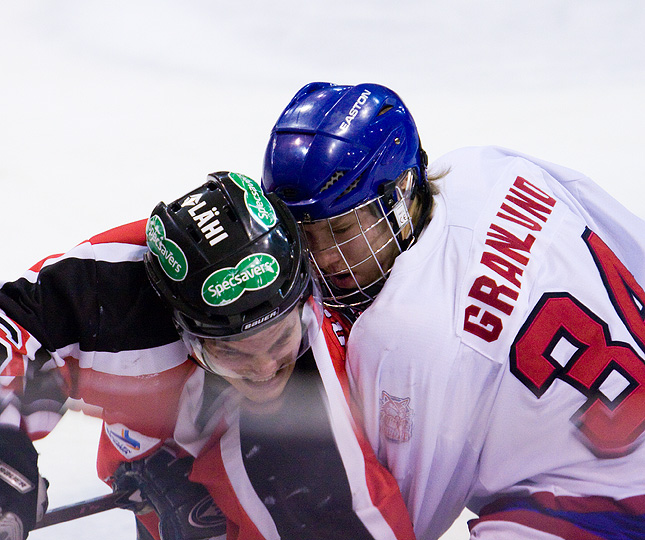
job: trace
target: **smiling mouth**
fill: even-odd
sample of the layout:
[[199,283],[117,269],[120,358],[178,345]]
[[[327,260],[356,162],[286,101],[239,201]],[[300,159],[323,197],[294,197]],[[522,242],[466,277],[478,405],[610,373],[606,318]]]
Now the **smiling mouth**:
[[242,380],[248,383],[255,384],[261,384],[266,383],[273,380],[287,368],[287,365],[283,366],[271,375],[265,378],[257,378],[243,377]]
[[265,383],[273,379],[277,376],[278,372],[275,372],[275,373],[268,377],[263,379],[259,379],[245,378],[243,380],[250,383],[256,384],[261,383]]

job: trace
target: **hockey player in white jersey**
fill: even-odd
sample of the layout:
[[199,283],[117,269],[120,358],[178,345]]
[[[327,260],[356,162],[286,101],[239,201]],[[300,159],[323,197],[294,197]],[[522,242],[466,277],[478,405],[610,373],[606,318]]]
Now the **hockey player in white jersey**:
[[324,282],[325,301],[358,315],[348,344],[348,370],[353,391],[362,407],[369,439],[377,455],[397,479],[420,540],[438,539],[466,506],[479,516],[469,523],[471,538],[494,540],[617,539],[645,537],[645,322],[645,225],[581,173],[502,148],[466,148],[446,154],[428,166],[413,119],[398,95],[381,85],[342,86],[312,82],[297,93],[276,122],[266,151],[263,186],[285,201],[305,230],[316,267]]
[[336,539],[414,540],[411,523],[394,479],[377,461],[358,423],[350,414],[343,347],[348,325],[331,312],[323,316],[317,284],[312,277],[303,240],[293,218],[276,196],[264,196],[258,183],[241,174],[223,172],[210,174],[206,183],[168,205],[160,203],[149,218],[97,235],[64,254],[47,258],[14,282],[2,283],[0,295],[0,539],[21,540],[32,530],[42,513],[46,485],[38,475],[37,456],[30,439],[41,437],[53,428],[68,397],[99,412],[104,422],[96,465],[101,479],[119,488],[140,490],[131,508],[137,512],[138,537],[142,540],[187,540]]

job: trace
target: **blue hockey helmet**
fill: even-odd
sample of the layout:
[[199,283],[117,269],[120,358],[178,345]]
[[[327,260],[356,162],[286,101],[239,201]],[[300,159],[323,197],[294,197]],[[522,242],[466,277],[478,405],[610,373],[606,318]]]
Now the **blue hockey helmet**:
[[361,84],[354,86],[344,86],[315,81],[303,87],[293,98],[275,124],[266,150],[262,180],[265,191],[275,193],[285,201],[296,218],[301,221],[312,221],[338,215],[382,194],[383,184],[394,180],[407,170],[413,169],[420,184],[425,184],[427,157],[421,146],[415,122],[404,103],[396,93],[386,87],[375,84]]
[[274,125],[265,155],[262,183],[266,192],[274,193],[285,202],[293,214],[304,226],[310,241],[312,261],[322,281],[324,299],[328,305],[340,307],[364,307],[372,301],[386,280],[396,256],[411,246],[427,221],[431,206],[431,196],[426,174],[427,156],[422,148],[414,120],[399,96],[388,88],[375,84],[344,86],[321,82],[305,85],[293,98]]

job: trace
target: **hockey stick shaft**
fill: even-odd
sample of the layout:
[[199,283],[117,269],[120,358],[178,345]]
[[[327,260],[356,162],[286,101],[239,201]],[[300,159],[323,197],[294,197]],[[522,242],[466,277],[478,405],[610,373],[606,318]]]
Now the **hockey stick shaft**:
[[40,521],[35,525],[34,529],[38,529],[65,522],[91,515],[116,508],[122,508],[128,505],[128,498],[135,490],[123,490],[106,495],[60,507],[53,509],[46,513]]

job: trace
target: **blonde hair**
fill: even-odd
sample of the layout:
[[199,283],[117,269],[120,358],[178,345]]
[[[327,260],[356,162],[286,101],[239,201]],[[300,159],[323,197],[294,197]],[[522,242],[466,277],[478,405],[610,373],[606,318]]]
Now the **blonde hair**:
[[437,185],[437,181],[442,179],[450,173],[450,167],[445,169],[436,171],[432,171],[428,170],[426,174],[426,179],[428,183],[432,197],[433,196],[437,195],[440,191]]

